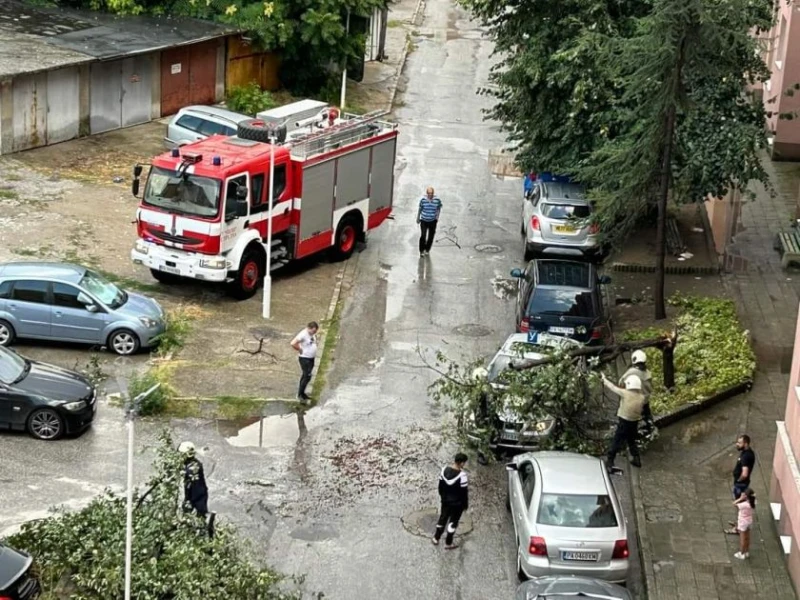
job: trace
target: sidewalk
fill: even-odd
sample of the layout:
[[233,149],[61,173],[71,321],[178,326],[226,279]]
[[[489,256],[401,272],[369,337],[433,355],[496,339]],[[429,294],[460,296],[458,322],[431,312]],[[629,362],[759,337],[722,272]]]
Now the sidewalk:
[[[766,162],[779,193],[775,199],[761,191],[755,201],[743,205],[740,224],[728,252],[738,257],[736,272],[721,276],[721,282],[735,302],[744,325],[750,331],[759,362],[755,385],[750,393],[728,401],[700,415],[662,431],[662,437],[645,453],[643,470],[632,474],[637,507],[636,515],[650,600],[685,599],[709,600],[752,597],[786,600],[796,599],[769,506],[769,488],[776,431],[775,421],[783,419],[800,289],[800,273],[781,271],[779,256],[772,246],[775,233],[786,226],[794,212],[796,190],[800,181],[800,165]],[[734,443],[738,433],[749,433],[758,459],[751,484],[758,499],[749,560],[740,561],[732,557],[738,546],[738,538],[721,532],[736,515],[730,492],[733,467],[737,458]]]

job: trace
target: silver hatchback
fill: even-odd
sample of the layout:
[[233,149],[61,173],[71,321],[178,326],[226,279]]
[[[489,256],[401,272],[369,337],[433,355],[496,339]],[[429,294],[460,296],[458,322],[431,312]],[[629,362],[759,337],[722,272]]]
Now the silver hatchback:
[[173,148],[204,139],[213,135],[222,135],[231,136],[236,135],[238,123],[252,117],[214,106],[203,106],[197,105],[183,108],[171,118],[167,127],[167,133],[163,143],[167,149]]
[[132,355],[141,348],[154,345],[159,335],[165,331],[165,315],[160,305],[153,299],[123,290],[97,273],[78,265],[58,263],[19,262],[0,264],[0,346],[9,346],[18,338],[62,341],[104,346],[121,355]]
[[533,452],[516,456],[508,466],[508,505],[513,518],[517,549],[517,569],[520,579],[553,575],[578,575],[618,583],[626,582],[629,566],[629,551],[625,518],[605,466],[599,458],[567,452]]
[[537,181],[530,192],[526,194],[523,206],[521,232],[525,238],[525,248],[524,257],[527,262],[539,254],[552,254],[582,256],[594,256],[600,254],[601,248],[598,238],[599,228],[591,220],[593,209],[591,203],[587,200],[584,187],[574,183],[549,182]]

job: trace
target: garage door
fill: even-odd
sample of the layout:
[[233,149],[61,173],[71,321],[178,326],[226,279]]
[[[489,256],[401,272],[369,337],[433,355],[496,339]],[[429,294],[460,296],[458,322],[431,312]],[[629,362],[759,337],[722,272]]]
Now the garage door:
[[12,151],[14,152],[47,144],[46,126],[47,96],[47,76],[44,72],[39,74],[23,76],[15,78],[12,85],[13,111],[13,134]]
[[146,122],[151,119],[152,96],[152,55],[145,55],[116,61],[94,63],[91,68],[90,112],[90,129],[93,134]]
[[122,127],[129,126],[150,121],[152,104],[152,55],[146,55],[124,59],[121,64],[122,71],[121,84],[122,91],[121,114]]
[[66,68],[47,72],[48,103],[47,108],[47,143],[51,144],[68,140],[78,137],[80,120],[79,77],[78,68]]
[[216,62],[218,42],[213,41],[164,51],[161,56],[161,116],[167,116],[175,113],[185,106],[196,104],[213,104],[216,100]]

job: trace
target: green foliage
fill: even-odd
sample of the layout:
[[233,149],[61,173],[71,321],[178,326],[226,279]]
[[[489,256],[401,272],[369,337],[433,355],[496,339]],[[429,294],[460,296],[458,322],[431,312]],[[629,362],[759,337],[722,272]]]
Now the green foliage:
[[227,107],[231,110],[238,113],[245,114],[255,117],[257,113],[275,107],[277,103],[269,92],[261,89],[257,81],[253,81],[245,86],[234,86],[228,92],[226,102]]
[[167,312],[165,319],[166,327],[163,333],[156,337],[157,345],[157,354],[161,357],[167,357],[172,355],[184,347],[187,337],[191,331],[192,323],[203,312],[191,307],[181,306]]
[[160,384],[159,388],[141,402],[138,413],[142,416],[156,415],[163,412],[167,405],[176,395],[175,390],[171,383],[171,377],[173,369],[173,365],[163,363],[152,367],[142,373],[133,373],[128,383],[128,395],[130,399],[152,388],[155,384]]
[[[218,523],[214,538],[209,538],[203,520],[181,511],[183,488],[182,460],[167,432],[161,435],[153,467],[153,474],[146,487],[150,494],[138,488],[134,492],[134,529],[132,555],[132,597],[156,600],[202,598],[209,600],[291,600],[298,597],[280,590],[282,577],[273,570],[256,565],[232,527]],[[49,518],[25,523],[20,533],[8,539],[8,543],[32,554],[41,568],[47,594],[42,600],[54,600],[68,597],[74,600],[106,600],[123,597],[126,511],[125,497],[107,491],[78,512],[59,511]],[[58,594],[53,591],[59,581],[63,592]]]
[[[674,323],[679,335],[674,355],[676,378],[676,388],[672,391],[664,389],[661,352],[655,349],[647,349],[648,365],[652,373],[654,390],[650,400],[654,414],[664,414],[681,406],[702,400],[725,389],[752,380],[756,366],[755,356],[736,314],[734,303],[726,299],[675,295],[669,299],[669,304],[679,309],[679,314]],[[663,331],[650,328],[625,332],[624,337],[628,340],[648,339],[660,335]]]
[[[531,428],[547,429],[551,424],[556,424],[551,434],[541,440],[541,448],[588,452],[600,450],[609,423],[605,414],[602,386],[596,369],[599,365],[596,360],[572,359],[561,351],[555,351],[551,363],[524,370],[505,369],[490,383],[486,377],[484,361],[477,361],[465,366],[450,360],[441,354],[437,354],[437,369],[443,375],[430,387],[431,397],[447,406],[455,419],[458,442],[476,445],[488,458],[490,441],[499,435],[500,425],[492,416],[510,412]],[[519,357],[523,357],[524,349],[520,349]]]

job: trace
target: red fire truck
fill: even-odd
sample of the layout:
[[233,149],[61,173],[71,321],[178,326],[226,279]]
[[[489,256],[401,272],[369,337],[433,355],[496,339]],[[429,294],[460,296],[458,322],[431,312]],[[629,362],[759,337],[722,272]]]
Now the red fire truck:
[[[139,238],[131,254],[133,262],[149,267],[155,279],[166,283],[189,277],[210,282],[227,282],[234,297],[245,299],[254,295],[265,273],[268,219],[272,219],[271,271],[295,260],[328,250],[340,261],[350,256],[359,240],[365,240],[367,231],[380,225],[392,211],[397,125],[379,120],[384,112],[365,115],[341,115],[332,107],[320,114],[318,123],[310,119],[288,125],[296,128],[286,142],[286,126],[255,119],[241,123],[235,137],[215,136],[170,151],[153,159],[135,219]],[[270,164],[274,153],[274,203],[269,207]],[[133,194],[138,196],[141,165],[134,168]],[[275,141],[274,149],[267,140]]]

